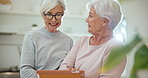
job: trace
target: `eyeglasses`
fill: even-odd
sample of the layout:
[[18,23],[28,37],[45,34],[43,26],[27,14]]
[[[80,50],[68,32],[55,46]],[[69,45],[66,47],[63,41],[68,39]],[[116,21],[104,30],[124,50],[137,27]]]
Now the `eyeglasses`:
[[44,11],[43,14],[45,15],[46,19],[51,20],[52,20],[54,16],[56,20],[61,20],[61,19],[64,14],[58,13],[57,13],[54,15],[53,15],[50,13],[45,14]]

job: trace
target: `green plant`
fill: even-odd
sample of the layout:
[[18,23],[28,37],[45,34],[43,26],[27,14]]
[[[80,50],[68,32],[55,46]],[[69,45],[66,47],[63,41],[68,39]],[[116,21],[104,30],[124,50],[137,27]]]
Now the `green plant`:
[[138,70],[147,69],[148,71],[148,48],[144,45],[140,47],[137,51],[135,55],[135,62],[131,72],[130,78],[137,78],[137,74]]
[[[103,68],[104,72],[105,71],[109,70],[119,64],[123,60],[126,55],[127,54],[131,52],[131,50],[134,50],[132,49],[137,48],[134,61],[135,61],[134,64],[133,68],[132,69],[130,78],[137,78],[137,75],[136,74],[139,69],[148,69],[148,62],[147,64],[148,60],[148,49],[145,44],[142,40],[137,34],[134,39],[129,43],[124,46],[120,46],[113,49],[108,58]],[[137,45],[141,47],[139,49],[137,46]]]

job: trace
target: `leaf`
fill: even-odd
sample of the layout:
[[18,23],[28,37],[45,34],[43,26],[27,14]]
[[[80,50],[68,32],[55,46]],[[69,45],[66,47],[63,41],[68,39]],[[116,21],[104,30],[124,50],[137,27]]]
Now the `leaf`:
[[148,69],[148,48],[144,45],[138,50],[137,51],[135,55],[134,65],[132,69],[130,78],[138,78],[136,75],[136,74],[138,71],[139,70],[144,69]]
[[141,39],[137,34],[136,37],[128,44],[124,46],[120,46],[112,49],[111,53],[110,54],[107,59],[107,60],[104,65],[102,69],[103,69],[103,72],[107,71],[118,65],[120,62],[121,64],[121,61],[125,58],[126,54],[130,52],[141,40]]

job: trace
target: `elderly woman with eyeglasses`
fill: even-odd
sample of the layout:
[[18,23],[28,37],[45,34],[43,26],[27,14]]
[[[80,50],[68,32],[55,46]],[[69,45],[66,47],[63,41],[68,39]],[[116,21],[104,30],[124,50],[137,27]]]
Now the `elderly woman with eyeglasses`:
[[[121,63],[114,68],[108,71],[106,71],[102,70],[103,65],[104,65],[107,58],[110,53],[112,48],[118,46],[122,45],[122,42],[118,41],[113,35],[113,31],[115,28],[120,22],[122,18],[122,12],[119,3],[115,0],[93,0],[92,2],[88,3],[88,6],[89,14],[86,20],[86,21],[88,24],[88,32],[89,32],[93,35],[91,36],[87,36],[81,37],[79,41],[75,44],[62,63],[60,67],[60,70],[84,70],[85,74],[85,78],[120,78],[122,73],[123,72],[126,65],[126,55],[125,58]],[[116,60],[117,59],[113,60],[116,61]]]
[[63,16],[66,9],[64,0],[43,0],[42,4],[41,5],[41,12],[40,10],[43,19],[45,23],[45,26],[39,29],[31,31],[26,34],[24,38],[21,55],[20,72],[21,78],[37,78],[36,70],[57,70],[65,57],[70,50],[73,44],[73,39],[59,30],[58,29],[59,26],[61,26]]

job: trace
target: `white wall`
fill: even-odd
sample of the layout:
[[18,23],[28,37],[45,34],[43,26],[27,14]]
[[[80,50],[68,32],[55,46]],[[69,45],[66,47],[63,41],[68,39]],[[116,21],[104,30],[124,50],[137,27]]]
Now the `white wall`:
[[148,34],[147,36],[148,30],[147,32],[148,26],[148,19],[147,21],[148,15],[148,9],[147,11],[148,4],[148,0],[126,0],[124,3],[124,0],[123,0],[122,7],[123,5],[124,12],[127,22],[127,27],[128,37],[129,39],[132,38],[135,33],[135,32],[139,32],[145,40],[147,43],[148,41]]

